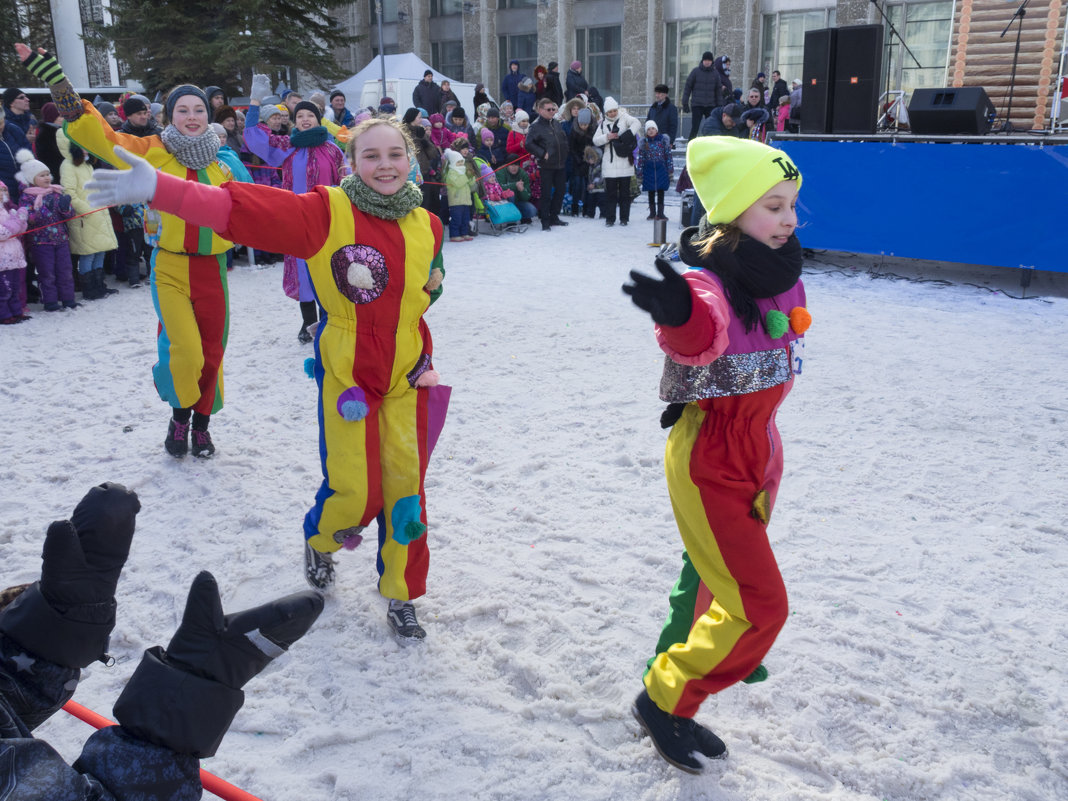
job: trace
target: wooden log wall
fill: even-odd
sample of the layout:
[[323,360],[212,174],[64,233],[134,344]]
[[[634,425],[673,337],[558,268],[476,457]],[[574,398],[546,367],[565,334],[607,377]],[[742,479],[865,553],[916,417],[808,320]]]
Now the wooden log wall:
[[[954,21],[950,63],[951,85],[956,86],[983,86],[1001,117],[1007,113],[1010,81],[1017,29],[1021,22],[1016,20],[1002,38],[1001,34],[1022,2],[1008,3],[1003,0],[959,0]],[[1016,130],[1043,130],[1049,127],[1051,106],[1055,96],[1068,0],[1030,0],[1026,7],[1020,30],[1020,49],[1012,102],[1011,121]]]

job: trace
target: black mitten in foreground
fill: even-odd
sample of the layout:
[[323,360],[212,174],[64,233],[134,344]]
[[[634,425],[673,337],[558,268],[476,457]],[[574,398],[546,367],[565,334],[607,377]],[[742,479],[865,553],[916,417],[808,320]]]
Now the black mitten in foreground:
[[111,631],[114,627],[116,607],[115,592],[120,573],[128,555],[140,504],[135,493],[118,484],[106,483],[93,488],[78,505],[69,521],[57,521],[48,526],[43,549],[41,578],[22,593],[0,615],[0,630],[35,655],[65,667],[79,669],[104,656]]
[[214,754],[244,699],[241,687],[308,631],[323,609],[323,596],[310,590],[281,598],[242,612],[224,615],[216,581],[206,570],[197,576],[190,590],[182,622],[165,650],[157,646],[148,650],[113,708],[117,720],[130,734],[181,753],[203,758]]

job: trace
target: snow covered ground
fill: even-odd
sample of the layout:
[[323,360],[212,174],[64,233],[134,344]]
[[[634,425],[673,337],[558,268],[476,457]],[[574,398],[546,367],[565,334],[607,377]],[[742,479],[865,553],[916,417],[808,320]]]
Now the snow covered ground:
[[[423,799],[626,801],[1057,801],[1068,798],[1068,704],[1065,578],[1068,560],[1066,323],[1068,302],[1062,295],[1018,301],[981,285],[1013,284],[994,270],[957,273],[949,283],[873,279],[866,259],[810,260],[805,277],[812,317],[803,373],[779,416],[787,467],[770,531],[791,598],[792,616],[768,658],[769,681],[730,689],[705,704],[697,718],[727,740],[731,756],[699,778],[683,774],[658,758],[628,712],[665,614],[681,551],[664,484],[657,390],[661,361],[648,320],[618,289],[630,268],[651,269],[650,228],[640,202],[629,229],[579,219],[565,229],[446,245],[446,294],[429,312],[437,367],[453,390],[450,414],[427,475],[432,561],[428,595],[416,605],[429,636],[421,646],[401,647],[386,628],[370,544],[341,555],[338,584],[316,628],[247,689],[247,701],[218,754],[203,767],[267,801],[335,801]],[[227,406],[211,425],[218,451],[213,461],[173,460],[161,448],[168,412],[151,387],[155,324],[148,287],[0,331],[0,577],[5,585],[35,579],[47,521],[66,516],[90,485],[114,479],[138,491],[143,506],[132,551],[120,585],[114,668],[90,667],[74,699],[106,715],[145,647],[168,641],[197,570],[215,573],[230,611],[301,588],[301,519],[319,483],[314,382],[304,377],[297,305],[281,293],[280,267],[253,269],[239,264],[231,275],[232,327],[226,362]],[[73,760],[90,729],[62,712],[38,731]]]

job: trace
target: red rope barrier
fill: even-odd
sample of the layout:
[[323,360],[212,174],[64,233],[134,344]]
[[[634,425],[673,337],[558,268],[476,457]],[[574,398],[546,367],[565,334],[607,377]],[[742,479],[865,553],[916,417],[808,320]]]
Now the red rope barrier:
[[[263,801],[257,797],[201,769],[200,777],[203,788],[226,801]],[[69,700],[63,707],[65,711],[100,730],[117,724],[82,705]]]

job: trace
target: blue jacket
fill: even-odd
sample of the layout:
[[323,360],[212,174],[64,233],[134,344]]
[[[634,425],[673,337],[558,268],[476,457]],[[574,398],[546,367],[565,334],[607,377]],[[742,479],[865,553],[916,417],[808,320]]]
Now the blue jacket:
[[507,100],[511,102],[514,108],[519,108],[519,92],[518,85],[526,76],[518,70],[515,72],[511,72],[511,65],[519,66],[518,60],[513,59],[509,64],[509,73],[502,79],[501,86],[501,93],[502,97],[501,102]]
[[12,202],[17,202],[20,195],[20,188],[15,177],[20,168],[15,155],[19,149],[29,149],[30,145],[21,128],[7,122],[4,126],[0,141],[0,178],[7,187]]
[[668,136],[671,143],[678,137],[679,119],[678,109],[668,97],[663,103],[653,103],[650,107],[647,116],[647,120],[651,120],[656,123],[659,132]]

